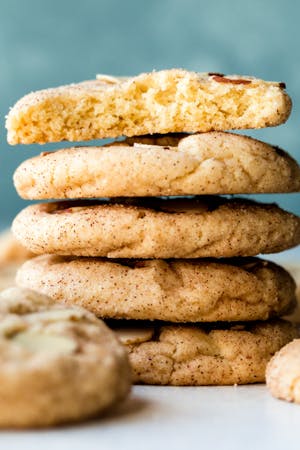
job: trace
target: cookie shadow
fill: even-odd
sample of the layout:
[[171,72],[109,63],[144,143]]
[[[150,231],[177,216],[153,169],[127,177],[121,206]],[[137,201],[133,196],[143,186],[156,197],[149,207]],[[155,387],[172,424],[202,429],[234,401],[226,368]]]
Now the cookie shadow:
[[103,416],[96,421],[92,422],[102,423],[124,419],[130,419],[136,415],[140,415],[150,408],[151,404],[149,400],[142,398],[135,394],[131,394],[130,396],[125,399],[122,403],[116,406],[111,408],[104,413]]
[[[85,422],[80,425],[83,427],[101,427],[104,425],[109,425],[114,423],[131,421],[136,416],[140,416],[148,412],[152,408],[153,404],[150,400],[144,399],[133,393],[124,400],[119,404],[118,404],[110,408],[97,417],[86,420]],[[72,424],[69,426],[72,427],[76,425]]]

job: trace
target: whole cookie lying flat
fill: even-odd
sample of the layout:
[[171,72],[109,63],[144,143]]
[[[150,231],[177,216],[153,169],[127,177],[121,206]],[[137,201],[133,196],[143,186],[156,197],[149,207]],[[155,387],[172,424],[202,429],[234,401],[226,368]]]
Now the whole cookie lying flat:
[[49,298],[29,290],[17,288],[10,288],[0,293],[0,427],[40,427],[81,420],[98,414],[124,397],[128,393],[130,385],[130,370],[126,353],[114,335],[103,322],[98,320],[94,315],[79,307],[65,307],[55,304]]
[[296,162],[284,152],[275,147],[245,136],[221,132],[211,132],[194,135],[132,138],[110,146],[100,147],[82,147],[65,149],[54,152],[44,153],[21,164],[14,174],[14,181],[17,191],[24,199],[64,199],[127,196],[159,196],[201,194],[229,194],[300,191],[300,168]]
[[164,325],[147,323],[143,325],[133,324],[129,325],[117,321],[110,325],[118,334],[120,339],[127,347],[132,368],[134,382],[138,384],[182,385],[225,385],[264,382],[266,365],[274,353],[294,338],[299,336],[298,330],[290,322],[278,320],[266,322],[252,322],[233,326],[229,324],[223,325]]
[[200,260],[139,260],[115,261],[90,258],[74,258],[45,255],[33,259],[22,266],[17,275],[17,284],[48,295],[59,302],[83,306],[102,318],[152,320],[161,320],[175,322],[187,322],[230,321],[267,319],[272,316],[283,314],[295,306],[295,283],[286,271],[273,263],[253,258],[228,261]]
[[76,202],[51,203],[31,205],[19,213],[13,224],[13,232],[21,243],[36,254],[52,253],[62,255],[91,256],[103,256],[111,258],[182,258],[252,256],[261,253],[273,253],[292,247],[300,243],[300,218],[282,210],[275,205],[261,204],[244,200],[231,200],[219,197],[200,197],[181,199],[144,199],[128,201]]
[[278,125],[286,121],[291,111],[291,100],[284,90],[284,83],[268,82],[255,78],[235,75],[225,76],[221,74],[196,73],[178,69],[173,69],[142,74],[131,78],[120,78],[100,76],[95,80],[34,92],[19,100],[8,114],[6,123],[9,144],[55,142],[64,140],[77,141],[122,136],[131,136],[156,133],[185,132],[193,132],[249,128],[258,128]]
[[296,339],[284,347],[277,353],[273,357],[267,366],[266,377],[267,386],[274,397],[292,402],[300,403],[300,339]]

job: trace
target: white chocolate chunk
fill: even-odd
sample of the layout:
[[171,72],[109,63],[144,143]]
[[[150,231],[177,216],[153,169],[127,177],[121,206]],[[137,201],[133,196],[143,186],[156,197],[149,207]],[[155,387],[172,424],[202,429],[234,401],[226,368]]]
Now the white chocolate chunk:
[[19,316],[10,314],[3,318],[0,323],[0,336],[3,337],[8,337],[13,334],[17,333],[26,329],[26,322],[20,317]]
[[67,354],[71,354],[76,350],[77,344],[72,340],[63,336],[53,335],[48,334],[44,333],[34,333],[24,331],[26,332],[21,332],[15,335],[12,339],[13,342],[23,347],[27,350],[33,352],[45,352]]
[[115,77],[110,75],[102,74],[97,74],[96,77],[96,79],[102,82],[104,82],[108,84],[116,84],[120,83],[122,79],[126,79],[126,77]]
[[[161,145],[149,144],[145,144],[137,142],[136,141],[133,145],[133,147],[140,148],[151,149],[155,148],[160,149],[163,147]],[[164,147],[168,147],[169,150],[172,150],[175,151],[179,149],[176,147],[174,147],[167,145]]]
[[59,321],[70,320],[77,321],[87,316],[85,311],[73,308],[67,308],[65,309],[58,309],[42,311],[28,314],[24,316],[26,320],[33,323],[39,321],[54,322]]
[[144,342],[149,341],[152,337],[154,333],[154,329],[152,328],[120,328],[118,329],[114,329],[114,331],[117,335],[120,341],[125,345],[135,344]]

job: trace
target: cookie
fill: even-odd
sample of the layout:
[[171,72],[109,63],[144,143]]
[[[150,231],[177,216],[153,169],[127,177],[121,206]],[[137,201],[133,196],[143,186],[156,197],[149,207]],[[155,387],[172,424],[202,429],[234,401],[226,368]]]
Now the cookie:
[[6,230],[0,233],[0,291],[10,286],[14,285],[16,273],[21,264],[28,259],[34,256],[34,254],[21,245],[16,239],[10,230]]
[[18,285],[46,294],[59,302],[83,306],[102,318],[150,320],[158,320],[176,322],[198,322],[231,321],[266,319],[273,316],[281,315],[295,306],[295,283],[286,271],[273,263],[253,258],[227,261],[201,260],[137,260],[115,261],[90,258],[75,258],[44,255],[33,259],[24,264],[17,274]]
[[[232,194],[300,191],[300,168],[297,163],[283,151],[275,147],[245,136],[221,132],[211,132],[187,136],[146,137],[129,139],[110,146],[102,147],[82,147],[65,149],[54,152],[47,152],[22,163],[14,174],[14,182],[19,195],[26,199],[66,199],[128,196],[167,196],[199,194]],[[159,145],[160,141],[171,143]]]
[[131,201],[101,202],[63,202],[31,205],[19,213],[13,224],[13,231],[18,240],[30,250],[37,254],[51,254],[85,256],[99,256],[113,258],[187,258],[212,257],[253,256],[260,253],[275,253],[294,246],[300,243],[300,218],[282,210],[275,205],[261,204],[244,200],[231,200],[219,197],[201,197],[181,199],[135,199]]
[[13,264],[20,264],[26,260],[34,256],[34,254],[28,250],[14,237],[13,233],[9,230],[6,230],[0,233],[0,269],[8,265]]
[[173,69],[142,74],[131,78],[120,78],[100,76],[95,80],[35,92],[25,96],[11,109],[7,117],[8,143],[13,144],[22,144],[56,142],[64,140],[77,141],[123,136],[131,136],[156,133],[185,132],[200,132],[248,128],[258,128],[278,125],[286,121],[291,111],[291,101],[284,89],[284,83],[268,82],[256,78],[236,75],[224,76],[220,74],[190,72],[179,69]]
[[164,325],[147,323],[143,326],[138,324],[128,325],[121,322],[110,324],[128,350],[134,382],[138,384],[181,385],[221,385],[246,384],[264,382],[266,365],[274,353],[294,338],[300,336],[297,328],[289,322],[281,320],[265,322],[250,322],[246,324],[230,325],[197,324],[193,325]]
[[104,323],[82,308],[57,305],[49,298],[32,291],[14,287],[2,292],[0,298],[0,428],[12,428],[41,427],[76,421],[97,415],[123,398],[128,393],[131,379],[127,354],[115,336]]
[[21,264],[12,263],[4,266],[0,267],[0,291],[15,285],[15,280],[17,272],[21,265]]
[[276,353],[268,364],[266,372],[266,378],[267,386],[274,397],[296,403],[300,403],[300,339],[295,339],[284,347],[278,352]]
[[298,264],[285,264],[286,270],[291,274],[294,279],[296,283],[296,296],[297,300],[296,307],[293,312],[292,312],[286,316],[287,319],[297,323],[300,324],[300,265]]

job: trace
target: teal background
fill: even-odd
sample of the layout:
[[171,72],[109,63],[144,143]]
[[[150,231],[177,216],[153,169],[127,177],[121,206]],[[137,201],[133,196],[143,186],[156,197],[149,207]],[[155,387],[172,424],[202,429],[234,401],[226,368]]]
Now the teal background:
[[[13,171],[22,160],[38,153],[43,149],[39,145],[8,147],[4,125],[4,116],[17,99],[30,91],[91,78],[97,73],[109,73],[119,75],[131,75],[154,69],[181,67],[197,71],[214,71],[229,73],[249,74],[271,80],[286,81],[288,91],[294,100],[294,110],[288,122],[280,127],[248,132],[247,133],[283,147],[295,157],[299,156],[300,90],[299,26],[300,2],[294,1],[233,0],[229,1],[163,0],[141,1],[91,0],[78,1],[56,0],[0,0],[0,106],[1,112],[0,193],[0,226],[8,225],[14,216],[26,203],[17,197],[12,184]],[[259,198],[279,202],[282,206],[300,214],[299,194],[288,194],[279,196],[270,195]],[[62,144],[44,146],[43,150],[62,147]]]

